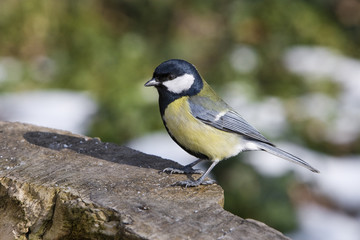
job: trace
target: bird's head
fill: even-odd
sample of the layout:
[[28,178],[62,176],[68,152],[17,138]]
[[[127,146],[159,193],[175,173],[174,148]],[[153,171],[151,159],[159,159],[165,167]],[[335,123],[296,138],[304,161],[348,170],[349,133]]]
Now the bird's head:
[[171,59],[160,64],[155,70],[153,74],[153,78],[145,83],[145,87],[152,86],[156,87],[160,95],[169,95],[178,97],[185,96],[190,96],[195,95],[200,92],[203,87],[203,81],[201,77],[195,67],[190,63],[184,60],[175,59]]

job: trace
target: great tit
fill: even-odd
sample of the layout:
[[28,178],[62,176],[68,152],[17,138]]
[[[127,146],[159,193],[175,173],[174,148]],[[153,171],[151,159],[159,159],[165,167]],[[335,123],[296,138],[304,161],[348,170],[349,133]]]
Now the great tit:
[[167,168],[163,171],[175,173],[198,173],[198,171],[191,168],[203,160],[208,160],[212,162],[211,166],[207,170],[201,177],[194,181],[189,180],[177,182],[173,185],[192,187],[202,184],[213,184],[215,180],[204,181],[205,178],[219,161],[232,157],[244,151],[262,150],[302,166],[314,172],[320,172],[303,160],[293,155],[278,148],[253,127],[217,95],[214,91],[200,75],[194,65],[184,60],[176,59],[172,59],[162,63],[155,69],[152,79],[145,83],[146,87],[153,86],[157,89],[159,96],[159,106],[162,119],[166,129],[173,140],[181,147],[190,154],[195,156],[200,159],[180,169]]

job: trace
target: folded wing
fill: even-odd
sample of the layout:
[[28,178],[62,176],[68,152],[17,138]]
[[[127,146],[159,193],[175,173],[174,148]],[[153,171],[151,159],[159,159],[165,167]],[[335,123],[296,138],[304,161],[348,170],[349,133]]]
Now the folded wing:
[[206,97],[200,96],[193,96],[188,100],[191,111],[193,116],[206,124],[210,125],[216,128],[224,131],[233,132],[242,135],[247,138],[256,140],[272,145],[274,145],[267,139],[236,112],[229,107],[225,102],[218,98],[216,102]]

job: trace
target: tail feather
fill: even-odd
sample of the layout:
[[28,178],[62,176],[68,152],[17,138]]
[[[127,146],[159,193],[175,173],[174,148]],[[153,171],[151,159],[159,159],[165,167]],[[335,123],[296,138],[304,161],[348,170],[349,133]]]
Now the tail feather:
[[294,163],[304,167],[315,173],[319,173],[319,171],[303,160],[289,153],[274,146],[261,142],[258,142],[256,143],[260,149],[279,157]]

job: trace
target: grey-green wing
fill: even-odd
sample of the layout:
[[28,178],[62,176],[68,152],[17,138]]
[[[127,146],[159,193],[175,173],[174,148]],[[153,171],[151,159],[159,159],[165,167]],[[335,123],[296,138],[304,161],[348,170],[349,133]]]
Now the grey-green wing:
[[244,119],[221,99],[214,101],[207,97],[201,96],[191,96],[188,101],[193,116],[198,119],[207,124],[216,128],[224,131],[236,133],[247,137],[253,139],[272,145],[274,145],[268,140],[258,131],[253,127]]
[[193,116],[200,120],[204,123],[224,131],[233,132],[242,135],[250,140],[254,140],[258,143],[255,144],[261,149],[284,159],[300,165],[314,172],[318,173],[319,171],[308,164],[308,163],[301,159],[276,147],[260,133],[253,127],[249,124],[237,113],[228,106],[225,102],[218,98],[216,101],[212,101],[210,98],[201,96],[193,96],[188,99],[190,107]]

